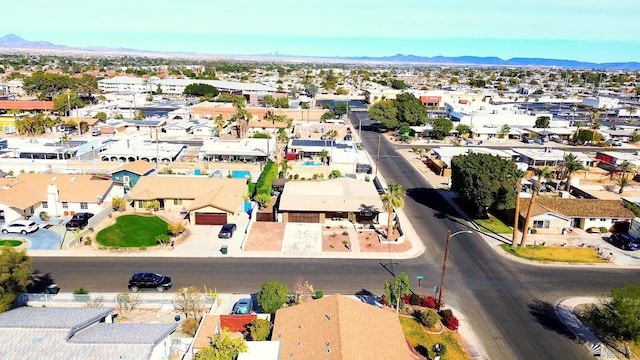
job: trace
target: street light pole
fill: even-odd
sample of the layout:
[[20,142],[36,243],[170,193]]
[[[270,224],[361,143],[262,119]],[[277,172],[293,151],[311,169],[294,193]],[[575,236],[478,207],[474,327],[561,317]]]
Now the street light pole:
[[444,256],[443,261],[442,271],[440,285],[436,307],[439,312],[441,304],[444,286],[446,267],[450,242],[450,239],[455,236],[462,233],[473,233],[469,230],[464,230],[458,231],[452,234],[450,229],[447,233]]

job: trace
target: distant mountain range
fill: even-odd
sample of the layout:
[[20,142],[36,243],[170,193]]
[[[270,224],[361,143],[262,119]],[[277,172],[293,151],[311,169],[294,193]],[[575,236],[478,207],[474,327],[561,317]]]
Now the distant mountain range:
[[[335,57],[283,55],[269,55],[238,56],[238,58],[267,59],[298,59],[306,61],[312,60],[327,60],[335,62],[355,62],[413,64],[493,66],[535,66],[611,70],[615,69],[633,71],[640,70],[640,62],[623,62],[603,63],[583,62],[574,60],[531,58],[513,58],[506,60],[496,57],[461,56],[455,57],[437,56],[431,57],[397,54],[392,56],[374,57],[367,56],[353,57]],[[47,41],[32,41],[26,40],[14,34],[8,34],[0,38],[0,52],[25,52],[29,51],[52,53],[82,53],[122,55],[148,54],[158,54],[158,56],[177,55],[199,57],[206,57],[206,54],[199,54],[183,52],[161,52],[121,48],[94,47],[76,48],[53,44]],[[233,55],[224,55],[225,58],[233,58]]]

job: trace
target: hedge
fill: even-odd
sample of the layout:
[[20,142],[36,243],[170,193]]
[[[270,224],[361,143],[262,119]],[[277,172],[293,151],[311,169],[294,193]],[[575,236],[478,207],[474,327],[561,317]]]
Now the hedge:
[[273,180],[277,178],[278,172],[278,166],[273,161],[269,160],[264,167],[262,172],[257,182],[256,187],[256,194],[266,194],[271,195],[272,187]]

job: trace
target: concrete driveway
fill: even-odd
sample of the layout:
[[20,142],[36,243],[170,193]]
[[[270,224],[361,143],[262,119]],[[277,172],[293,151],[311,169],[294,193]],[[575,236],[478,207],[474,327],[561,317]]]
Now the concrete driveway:
[[[0,234],[0,239],[13,239],[26,240],[29,250],[56,250],[60,248],[61,238],[60,234],[53,227],[49,229],[41,228],[33,233],[24,235],[11,233],[7,234]],[[64,229],[61,229],[61,233],[64,237]]]

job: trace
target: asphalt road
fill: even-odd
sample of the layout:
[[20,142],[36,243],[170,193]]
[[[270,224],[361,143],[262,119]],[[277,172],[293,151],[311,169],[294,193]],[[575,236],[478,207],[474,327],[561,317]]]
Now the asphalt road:
[[[404,210],[427,248],[425,254],[417,259],[388,261],[370,260],[291,259],[158,258],[104,257],[80,258],[33,258],[33,268],[43,273],[45,282],[56,282],[65,292],[82,286],[91,292],[110,291],[126,291],[127,278],[135,271],[154,271],[170,275],[174,281],[174,287],[193,285],[201,288],[203,284],[220,292],[249,293],[257,291],[262,283],[272,280],[283,282],[292,288],[298,276],[311,282],[315,289],[330,293],[355,293],[363,289],[379,294],[383,291],[384,281],[391,278],[393,273],[405,272],[415,281],[412,290],[419,293],[432,294],[434,285],[439,284],[446,231],[468,229],[465,223],[407,162],[394,151],[394,147],[383,139],[380,142],[380,168],[386,179],[403,185],[407,192]],[[462,233],[452,238],[443,300],[463,312],[484,344],[490,359],[591,359],[585,347],[576,343],[554,316],[553,306],[560,298],[572,296],[605,294],[612,287],[637,280],[638,271],[531,266],[510,261],[496,255],[478,235]],[[367,131],[363,121],[363,144],[376,158],[379,134]],[[422,288],[417,287],[416,275],[423,275]]]

